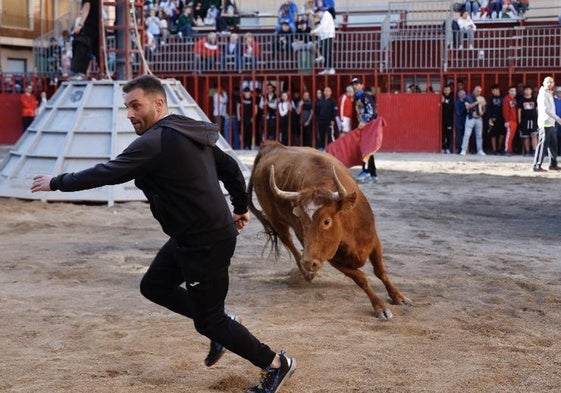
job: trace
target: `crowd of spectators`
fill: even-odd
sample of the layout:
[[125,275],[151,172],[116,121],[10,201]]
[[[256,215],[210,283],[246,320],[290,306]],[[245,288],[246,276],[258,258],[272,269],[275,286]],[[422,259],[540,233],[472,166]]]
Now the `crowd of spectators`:
[[[454,153],[465,155],[471,153],[482,155],[490,154],[499,155],[508,155],[519,154],[525,156],[533,156],[539,140],[538,113],[537,93],[540,88],[521,84],[504,89],[498,84],[491,85],[489,93],[485,95],[480,85],[474,86],[470,92],[463,87],[463,81],[458,80],[456,86],[451,82],[443,87],[442,94],[442,152],[447,154]],[[561,117],[561,85],[554,89],[553,97],[557,116]],[[561,141],[561,125],[556,123],[555,127],[557,142],[557,155],[561,154],[561,149],[558,145]]]
[[[328,144],[357,127],[360,119],[356,109],[355,92],[351,83],[340,92],[334,92],[331,86],[327,85],[322,88],[318,88],[314,94],[307,89],[290,89],[286,83],[264,82],[263,86],[258,83],[249,84],[245,82],[230,95],[221,87],[215,87],[212,93],[214,121],[221,126],[222,134],[234,149],[257,149],[264,140],[276,140],[286,145],[314,147],[323,151]],[[375,88],[365,89],[364,93],[374,98]]]
[[[452,22],[453,35],[453,42],[452,47],[456,46],[459,50],[465,48],[474,49],[474,38],[477,27],[476,22],[485,20],[512,19],[520,19],[524,17],[530,6],[529,0],[466,0],[461,3],[455,3],[454,10],[459,13],[459,17]],[[467,39],[467,47],[464,43]]]
[[485,19],[483,18],[500,19],[523,18],[530,6],[530,0],[466,0],[454,4],[454,10],[460,13],[467,11],[471,19]]
[[294,62],[295,67],[310,69],[314,64],[322,68],[319,74],[334,74],[333,57],[333,46],[336,29],[334,20],[335,12],[335,4],[333,0],[306,0],[300,7],[292,0],[283,0],[279,6],[275,31],[269,42],[258,42],[252,33],[239,34],[237,27],[240,12],[234,0],[208,0],[204,1],[182,0],[147,0],[144,9],[149,61],[164,46],[172,35],[193,44],[194,63],[192,72],[199,73],[224,70],[241,72],[252,69],[257,65],[266,46],[268,59],[289,63]]

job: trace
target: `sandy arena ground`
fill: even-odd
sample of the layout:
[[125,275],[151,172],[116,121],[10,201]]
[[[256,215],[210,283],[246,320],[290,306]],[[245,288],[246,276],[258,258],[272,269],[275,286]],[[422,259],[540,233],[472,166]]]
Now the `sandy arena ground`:
[[[363,187],[377,217],[378,232],[384,244],[386,266],[395,285],[414,302],[412,306],[390,306],[395,318],[386,322],[376,320],[366,295],[350,280],[327,264],[310,285],[292,272],[296,264],[286,254],[276,264],[263,248],[266,241],[256,218],[241,234],[231,269],[231,288],[227,303],[230,312],[240,315],[252,332],[276,349],[283,348],[297,359],[298,369],[282,391],[287,393],[360,392],[561,392],[561,173],[535,174],[530,171],[531,159],[520,157],[462,157],[431,154],[382,154],[377,155],[380,182]],[[124,203],[113,206],[34,202],[0,198],[0,392],[73,392],[195,393],[240,392],[257,381],[259,369],[228,352],[213,369],[202,365],[209,341],[195,332],[191,322],[145,300],[137,291],[140,278],[165,238],[145,203]],[[365,268],[378,295],[388,298],[368,263]],[[244,161],[251,163],[253,156],[242,152]]]

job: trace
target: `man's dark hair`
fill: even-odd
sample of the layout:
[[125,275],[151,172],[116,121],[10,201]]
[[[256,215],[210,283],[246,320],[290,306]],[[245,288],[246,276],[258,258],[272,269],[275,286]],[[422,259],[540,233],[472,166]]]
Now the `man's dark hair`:
[[492,91],[494,89],[500,89],[500,85],[498,84],[493,84],[491,87]]
[[128,93],[135,89],[139,89],[143,90],[145,94],[154,94],[163,96],[167,102],[167,98],[165,90],[161,82],[157,77],[150,75],[143,75],[138,77],[131,80],[124,85],[122,89],[124,93]]

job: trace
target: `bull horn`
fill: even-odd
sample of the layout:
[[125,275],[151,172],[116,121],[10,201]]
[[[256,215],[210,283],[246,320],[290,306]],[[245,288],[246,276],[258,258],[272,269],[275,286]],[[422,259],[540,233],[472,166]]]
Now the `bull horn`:
[[337,175],[334,165],[331,166],[332,170],[336,187],[337,187],[337,192],[333,192],[332,195],[332,200],[342,200],[348,195],[346,190],[340,181]]
[[286,191],[280,190],[276,184],[275,175],[275,170],[274,165],[271,165],[270,175],[269,182],[270,186],[273,191],[279,198],[292,201],[297,199],[299,195],[299,192]]

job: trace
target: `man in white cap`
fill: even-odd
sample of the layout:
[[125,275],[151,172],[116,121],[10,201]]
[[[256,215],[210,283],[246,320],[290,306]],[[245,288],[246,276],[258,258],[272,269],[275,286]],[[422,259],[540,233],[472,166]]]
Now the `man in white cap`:
[[542,172],[546,170],[541,167],[544,159],[544,151],[546,148],[549,158],[549,170],[560,170],[557,164],[557,139],[555,133],[555,123],[561,124],[561,118],[556,114],[554,98],[552,93],[555,83],[552,77],[545,77],[542,86],[539,91],[537,98],[538,118],[537,122],[539,130],[539,140],[535,151],[535,155],[532,169],[536,172]]

